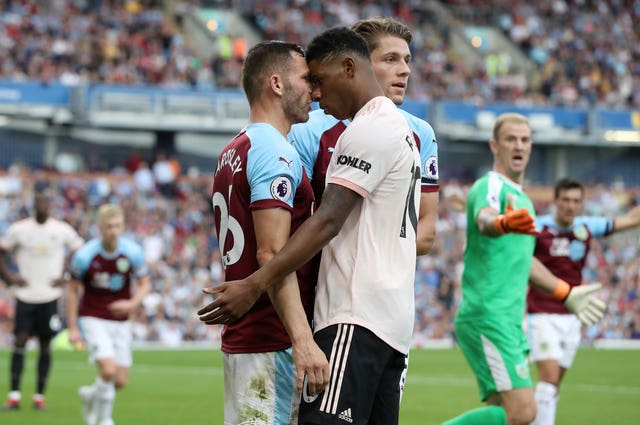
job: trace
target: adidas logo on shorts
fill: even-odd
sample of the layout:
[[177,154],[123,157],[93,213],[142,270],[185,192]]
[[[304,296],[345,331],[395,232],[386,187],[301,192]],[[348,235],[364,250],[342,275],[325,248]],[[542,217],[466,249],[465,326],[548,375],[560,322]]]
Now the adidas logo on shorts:
[[347,422],[352,423],[353,423],[353,420],[351,416],[351,408],[348,408],[341,412],[338,416],[338,418]]

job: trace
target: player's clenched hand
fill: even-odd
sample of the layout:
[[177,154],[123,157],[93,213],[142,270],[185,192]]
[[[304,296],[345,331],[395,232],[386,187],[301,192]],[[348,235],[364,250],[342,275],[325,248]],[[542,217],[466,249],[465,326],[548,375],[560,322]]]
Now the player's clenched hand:
[[81,343],[82,341],[82,337],[80,332],[78,328],[77,327],[73,329],[69,328],[68,333],[68,339],[71,344],[75,346],[77,344]]
[[577,286],[572,287],[564,302],[565,306],[579,319],[581,323],[587,326],[594,324],[601,320],[606,309],[606,304],[601,300],[592,294],[603,287],[599,282],[594,284]]
[[503,233],[515,233],[531,235],[536,235],[540,232],[536,231],[534,219],[526,208],[522,208],[515,210],[507,207],[505,214],[499,215],[496,219],[497,229]]
[[201,321],[209,325],[218,324],[227,324],[235,322],[241,317],[255,304],[261,293],[256,287],[245,279],[242,280],[226,282],[216,287],[206,287],[202,289],[203,293],[216,296],[213,302],[204,307],[197,312]]
[[309,331],[309,336],[303,340],[292,344],[293,360],[297,376],[296,383],[297,389],[301,394],[304,390],[304,396],[315,396],[324,390],[329,381],[329,366],[325,353],[318,347]]

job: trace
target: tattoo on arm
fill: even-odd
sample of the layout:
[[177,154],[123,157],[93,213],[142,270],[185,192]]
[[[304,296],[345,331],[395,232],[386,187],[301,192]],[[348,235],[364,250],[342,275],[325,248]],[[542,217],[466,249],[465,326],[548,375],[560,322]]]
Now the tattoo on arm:
[[326,188],[322,197],[322,201],[321,205],[316,212],[323,221],[334,221],[341,226],[355,206],[358,201],[362,200],[361,196],[355,192],[343,186],[329,183]]

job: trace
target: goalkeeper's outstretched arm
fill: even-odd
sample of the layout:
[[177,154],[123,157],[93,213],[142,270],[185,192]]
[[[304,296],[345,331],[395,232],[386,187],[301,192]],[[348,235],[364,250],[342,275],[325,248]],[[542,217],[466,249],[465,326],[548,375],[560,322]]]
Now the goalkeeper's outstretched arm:
[[533,257],[530,273],[530,283],[534,286],[550,294],[557,300],[564,303],[568,310],[575,314],[580,321],[585,325],[589,325],[597,323],[603,316],[607,305],[601,300],[595,297],[593,293],[601,289],[602,285],[599,283],[588,285],[572,286],[549,271],[545,265],[535,257]]

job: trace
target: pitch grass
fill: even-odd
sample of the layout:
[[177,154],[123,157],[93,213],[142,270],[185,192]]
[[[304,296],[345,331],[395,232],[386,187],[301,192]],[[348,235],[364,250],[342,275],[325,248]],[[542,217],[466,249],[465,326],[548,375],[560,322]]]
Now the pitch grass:
[[[220,352],[215,350],[168,351],[136,351],[129,387],[118,393],[114,417],[116,425],[222,425],[223,397],[223,379]],[[558,412],[557,425],[609,424],[624,425],[640,425],[640,351],[608,351],[584,349],[579,352],[575,365],[567,376],[562,390]],[[468,409],[480,406],[474,379],[459,350],[414,350],[411,354],[410,365],[405,392],[402,402],[400,425],[424,425],[437,424]],[[77,387],[92,382],[95,375],[94,367],[88,363],[85,352],[55,352],[53,368],[47,393],[48,410],[44,412],[33,411],[30,401],[34,386],[37,351],[29,351],[23,379],[23,408],[16,412],[0,412],[0,425],[82,425]],[[4,396],[8,390],[8,379],[10,352],[3,349],[0,353],[0,396]]]

